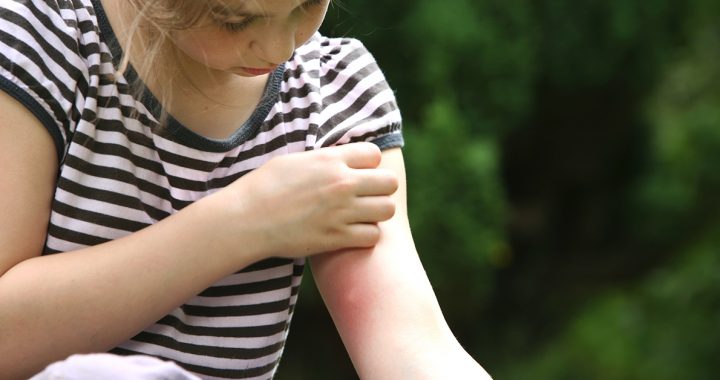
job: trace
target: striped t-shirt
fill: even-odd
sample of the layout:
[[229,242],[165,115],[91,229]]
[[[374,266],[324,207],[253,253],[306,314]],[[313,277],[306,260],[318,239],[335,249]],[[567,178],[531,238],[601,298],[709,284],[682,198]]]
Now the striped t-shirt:
[[[140,99],[133,98],[134,71],[112,80],[121,51],[99,2],[88,0],[19,0],[0,2],[0,87],[29,109],[53,137],[60,164],[44,254],[54,254],[103,243],[133,233],[164,218],[248,173],[275,156],[357,141],[371,141],[383,148],[402,146],[401,121],[394,96],[371,55],[356,39],[333,39],[317,35],[297,49],[293,57],[270,75],[262,98],[252,116],[228,139],[218,140],[201,137],[171,118],[163,128],[157,128],[159,104],[150,94]],[[205,378],[239,378],[268,379],[275,373],[282,352],[303,271],[304,259],[270,259],[257,263],[215,284],[113,351],[122,354],[146,354],[173,361]]]

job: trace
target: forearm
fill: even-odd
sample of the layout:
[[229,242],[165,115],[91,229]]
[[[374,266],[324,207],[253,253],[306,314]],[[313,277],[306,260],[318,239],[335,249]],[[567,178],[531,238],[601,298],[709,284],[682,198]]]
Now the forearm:
[[210,200],[192,205],[165,220],[129,236],[100,245],[76,251],[28,259],[16,265],[0,278],[0,373],[9,378],[26,377],[48,363],[74,353],[106,350],[131,337],[216,281],[257,259],[255,252],[232,252],[223,241],[212,238],[221,235],[210,218],[208,208]]
[[458,343],[445,321],[431,286],[415,249],[407,217],[404,172],[401,152],[397,149],[384,152],[381,166],[397,173],[400,181],[399,189],[394,195],[397,207],[396,215],[389,221],[380,223],[382,234],[379,243],[368,250],[351,250],[319,256],[312,259],[313,275],[358,373],[364,379],[483,379],[488,377],[484,370]]
[[313,271],[326,303],[332,305],[331,314],[349,354],[360,377],[364,379],[427,379],[454,378],[480,379],[487,375],[480,366],[462,349],[446,324],[421,264],[413,248],[393,239],[399,239],[397,235],[386,234],[375,249],[363,251],[356,250],[313,258]]
[[[326,304],[331,305],[330,312],[347,350],[362,378],[378,378],[370,373],[363,373],[366,369],[380,372],[388,366],[396,366],[401,363],[397,358],[412,355],[419,342],[426,340],[444,341],[449,333],[442,322],[442,316],[434,300],[419,296],[430,286],[421,278],[417,278],[418,268],[405,268],[401,271],[388,272],[387,260],[398,260],[405,264],[417,265],[411,252],[403,251],[393,252],[394,257],[379,257],[376,249],[352,250],[320,256],[312,259],[313,274]],[[382,240],[380,248],[388,243]]]

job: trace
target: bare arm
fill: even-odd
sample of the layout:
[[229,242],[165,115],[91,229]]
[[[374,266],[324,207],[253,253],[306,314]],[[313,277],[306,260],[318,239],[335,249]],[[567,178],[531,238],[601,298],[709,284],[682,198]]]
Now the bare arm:
[[216,281],[256,261],[271,256],[296,257],[351,246],[373,246],[379,237],[379,230],[366,223],[390,218],[392,202],[369,202],[365,194],[392,194],[396,185],[395,178],[371,169],[380,162],[380,152],[370,144],[291,155],[275,159],[227,187],[140,231],[110,242],[70,252],[46,256],[40,256],[44,242],[58,165],[52,140],[32,114],[0,90],[0,239],[0,372],[4,379],[27,378],[51,362],[75,353],[107,350],[128,339]]
[[448,328],[414,246],[407,217],[403,162],[400,150],[394,149],[383,153],[382,167],[396,172],[400,179],[399,189],[395,194],[397,209],[394,218],[380,224],[382,233],[379,243],[373,248],[347,250],[341,253],[316,256],[311,259],[315,280],[359,375],[364,379],[486,379],[490,376],[464,351]]
[[4,93],[0,92],[0,192],[0,275],[0,372],[4,378],[25,378],[48,363],[72,353],[105,350],[130,337],[221,277],[256,259],[251,253],[244,257],[202,256],[197,253],[212,251],[223,252],[200,236],[211,236],[202,226],[214,225],[198,207],[189,207],[178,215],[129,237],[106,244],[69,253],[39,257],[44,241],[57,168],[55,149],[49,135],[31,114]]

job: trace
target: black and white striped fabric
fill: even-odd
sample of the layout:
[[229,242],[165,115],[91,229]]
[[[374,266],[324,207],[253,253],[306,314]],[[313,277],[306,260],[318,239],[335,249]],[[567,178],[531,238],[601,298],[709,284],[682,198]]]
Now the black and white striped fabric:
[[[383,148],[402,146],[401,121],[394,96],[373,58],[358,41],[351,39],[330,39],[317,35],[297,50],[293,58],[270,75],[264,96],[252,116],[228,140],[215,140],[199,136],[170,118],[167,126],[156,129],[158,102],[150,94],[139,100],[132,96],[133,71],[115,81],[110,78],[121,52],[99,2],[88,0],[21,0],[0,2],[0,88],[25,105],[53,136],[61,163],[44,254],[55,254],[101,243],[133,233],[164,218],[248,173],[274,156],[357,141],[371,141]],[[255,264],[209,288],[112,352],[123,354],[147,354],[173,361],[205,378],[231,378],[268,379],[275,373],[288,331],[305,260],[271,259]]]

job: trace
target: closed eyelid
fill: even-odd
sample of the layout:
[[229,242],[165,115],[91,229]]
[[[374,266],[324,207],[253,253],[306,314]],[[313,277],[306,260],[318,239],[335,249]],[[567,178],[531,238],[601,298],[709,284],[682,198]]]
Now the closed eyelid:
[[227,21],[232,20],[243,20],[249,18],[259,16],[243,11],[239,12],[235,12],[226,8],[216,8],[218,9],[212,8],[210,14],[214,19],[219,20]]
[[[227,6],[218,6],[211,7],[210,13],[214,18],[225,20],[240,20],[250,18],[268,18],[272,17],[272,14],[257,13],[253,13],[243,8],[236,8],[234,9]],[[294,10],[301,9],[309,6],[322,4],[325,0],[307,0],[298,3]]]

